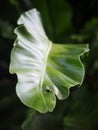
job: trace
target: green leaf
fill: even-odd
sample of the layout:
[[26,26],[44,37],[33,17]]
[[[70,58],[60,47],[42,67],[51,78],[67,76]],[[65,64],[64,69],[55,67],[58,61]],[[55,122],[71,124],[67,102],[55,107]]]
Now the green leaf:
[[35,9],[33,9],[21,15],[21,16],[18,21],[19,26],[16,28],[15,33],[17,34],[17,38],[14,44],[11,54],[10,73],[16,73],[18,77],[18,82],[16,88],[16,90],[17,94],[22,102],[26,105],[39,111],[40,112],[44,113],[48,111],[52,112],[54,108],[56,103],[56,95],[58,99],[64,99],[69,96],[69,91],[70,87],[72,87],[76,85],[81,85],[82,82],[84,77],[84,67],[82,63],[81,64],[80,56],[84,54],[86,52],[88,52],[88,45],[83,44],[85,45],[59,44],[55,44],[50,41],[47,37],[43,28],[41,21],[39,12]]

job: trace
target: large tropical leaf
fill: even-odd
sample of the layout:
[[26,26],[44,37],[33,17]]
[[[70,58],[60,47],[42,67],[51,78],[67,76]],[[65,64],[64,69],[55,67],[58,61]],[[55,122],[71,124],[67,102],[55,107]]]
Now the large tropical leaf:
[[82,63],[81,64],[80,56],[84,54],[86,52],[88,52],[88,45],[83,45],[61,44],[55,44],[50,41],[47,37],[43,28],[41,21],[39,12],[35,9],[33,9],[21,15],[21,16],[18,21],[19,26],[16,28],[15,33],[17,34],[17,38],[14,44],[11,54],[10,73],[16,73],[18,77],[18,82],[16,88],[17,95],[18,95],[20,99],[24,104],[41,112],[44,113],[48,111],[52,111],[55,106],[56,102],[56,95],[58,99],[64,99],[69,95],[69,91],[70,87],[72,87],[76,85],[81,85],[82,82],[84,77],[84,67]]

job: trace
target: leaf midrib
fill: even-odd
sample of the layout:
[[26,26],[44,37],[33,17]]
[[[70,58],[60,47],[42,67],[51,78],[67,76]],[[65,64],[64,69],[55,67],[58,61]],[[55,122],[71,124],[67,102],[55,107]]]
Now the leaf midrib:
[[42,87],[44,79],[46,69],[48,57],[50,51],[52,46],[52,42],[50,41],[49,40],[47,47],[46,47],[43,55],[44,55],[43,65],[41,73],[41,79],[40,77],[39,87],[40,91],[42,91]]

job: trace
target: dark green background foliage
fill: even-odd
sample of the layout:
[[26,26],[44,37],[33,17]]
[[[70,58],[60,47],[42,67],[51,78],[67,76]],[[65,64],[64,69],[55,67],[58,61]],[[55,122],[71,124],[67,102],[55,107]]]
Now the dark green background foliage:
[[[2,0],[0,6],[0,130],[97,130],[98,122],[98,7],[97,0]],[[76,87],[71,89],[71,94],[66,100],[62,101],[58,101],[55,109],[52,113],[42,114],[28,108],[22,104],[16,95],[15,90],[15,86],[17,79],[15,75],[10,75],[9,72],[10,52],[12,48],[14,40],[17,37],[13,34],[13,30],[16,26],[16,22],[19,17],[21,13],[34,7],[38,9],[41,13],[45,30],[49,38],[54,42],[59,43],[59,42],[66,43],[77,43],[75,44],[84,43],[89,43],[90,47],[90,51],[89,56],[84,59],[86,68],[86,73],[84,81],[80,88]]]

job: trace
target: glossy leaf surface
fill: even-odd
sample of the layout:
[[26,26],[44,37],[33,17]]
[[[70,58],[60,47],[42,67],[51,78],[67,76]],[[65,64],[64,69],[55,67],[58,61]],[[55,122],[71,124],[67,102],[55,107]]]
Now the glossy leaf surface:
[[46,35],[42,25],[39,12],[35,9],[34,9],[27,12],[22,15],[21,16],[18,21],[19,26],[16,28],[15,33],[17,34],[17,38],[14,44],[11,54],[10,73],[16,73],[18,78],[18,82],[16,88],[17,94],[22,102],[26,105],[39,111],[43,113],[47,112],[48,111],[52,112],[54,108],[56,103],[56,95],[58,99],[64,99],[69,95],[69,91],[70,87],[72,87],[76,85],[81,85],[82,82],[84,77],[84,67],[80,59],[80,56],[84,54],[86,52],[88,52],[88,45],[84,44],[79,45],[67,44],[55,44],[50,41]]

